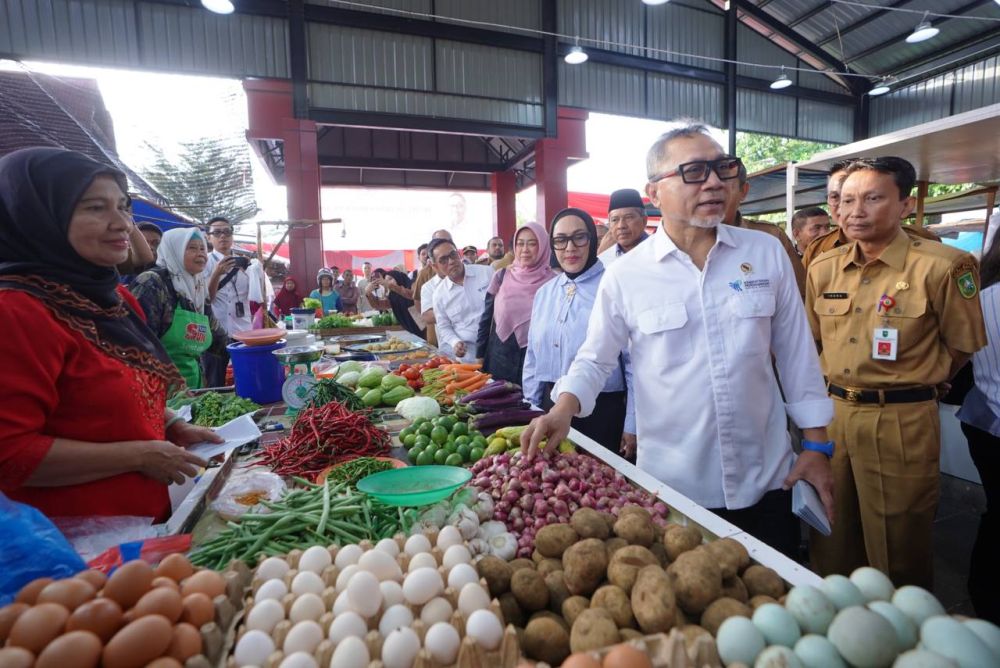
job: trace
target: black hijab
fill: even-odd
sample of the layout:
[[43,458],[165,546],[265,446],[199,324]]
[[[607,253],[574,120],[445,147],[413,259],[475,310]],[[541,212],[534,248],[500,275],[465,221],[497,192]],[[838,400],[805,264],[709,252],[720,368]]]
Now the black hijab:
[[128,192],[124,174],[77,152],[53,148],[30,148],[13,152],[0,159],[0,290],[21,290],[41,300],[60,320],[92,342],[103,352],[132,366],[162,376],[169,384],[179,379],[176,369],[156,336],[118,294],[118,274],[114,268],[101,267],[85,260],[72,247],[68,239],[70,222],[77,203],[96,177],[106,175],[115,178],[124,193]]
[[[396,319],[405,330],[424,339],[426,334],[420,329],[410,313],[409,308],[414,304],[413,300],[404,297],[392,291],[389,291],[388,298],[394,315]],[[400,287],[407,288],[411,288],[411,282],[409,278],[405,273],[398,270],[388,270],[385,275],[392,277]]]
[[[580,218],[585,224],[590,240],[588,255],[585,265],[579,272],[564,272],[567,277],[573,280],[587,271],[597,262],[598,237],[594,220],[587,212],[577,208],[566,208],[555,214],[549,229],[550,240],[554,235],[554,228],[559,220],[568,216],[574,216]],[[556,256],[555,248],[553,243],[551,253],[550,266],[556,269],[561,269]]]

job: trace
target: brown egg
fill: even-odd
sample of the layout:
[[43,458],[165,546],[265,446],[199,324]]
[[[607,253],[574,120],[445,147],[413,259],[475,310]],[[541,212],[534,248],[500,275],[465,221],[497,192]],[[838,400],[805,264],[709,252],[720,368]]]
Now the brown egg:
[[102,668],[141,668],[151,661],[163,655],[172,640],[172,625],[166,618],[159,615],[149,615],[136,620],[119,631],[104,648],[102,659]]
[[0,649],[0,665],[4,668],[32,668],[35,658],[33,654],[24,648],[18,647],[10,647]]
[[183,668],[183,664],[172,657],[161,657],[147,664],[146,668]]
[[21,588],[15,599],[15,602],[20,602],[32,605],[35,603],[38,594],[45,586],[54,581],[53,578],[44,577],[33,580]]
[[201,653],[202,649],[202,638],[199,632],[193,625],[182,623],[175,626],[173,630],[173,636],[166,653],[167,655],[176,659],[182,663],[191,657]]
[[180,588],[177,582],[170,578],[164,576],[160,576],[154,578],[151,584],[152,588],[169,588],[179,592]]
[[155,575],[158,576],[168,577],[179,583],[194,573],[194,568],[188,559],[184,556],[180,554],[171,554],[161,561],[155,570]]
[[44,603],[35,606],[23,612],[18,618],[11,629],[8,639],[8,646],[22,647],[36,654],[63,632],[69,613],[63,606],[53,603]]
[[197,628],[214,620],[214,605],[209,597],[203,593],[197,592],[184,597],[183,602],[183,610],[181,616],[181,621],[188,623]]
[[51,583],[40,591],[36,600],[36,604],[47,603],[56,603],[61,605],[71,612],[84,603],[94,598],[96,594],[95,588],[85,580],[70,578],[71,579],[59,580]]
[[25,611],[31,607],[25,603],[12,603],[0,609],[0,648],[4,644],[17,618]]
[[94,634],[88,631],[73,631],[55,639],[41,652],[36,661],[34,668],[63,668],[70,666],[77,668],[95,668],[99,663],[103,646],[101,640]]
[[600,662],[589,655],[589,654],[578,652],[579,653],[572,654],[561,664],[563,668],[602,668]]
[[106,598],[98,598],[82,605],[73,612],[66,624],[66,631],[86,630],[98,636],[103,643],[107,643],[124,624],[121,607],[113,600]]
[[652,664],[650,659],[645,653],[630,645],[624,644],[616,645],[604,658],[603,663],[603,668],[652,668]]
[[106,583],[108,578],[103,572],[95,569],[90,569],[76,574],[74,578],[83,580],[89,583],[94,587],[96,591],[100,591]]
[[182,601],[180,593],[167,587],[154,588],[147,593],[137,602],[132,611],[137,618],[153,614],[158,614],[164,616],[172,623],[176,623],[180,617],[182,610]]
[[112,574],[103,590],[103,596],[113,599],[125,610],[131,608],[150,589],[153,578],[152,568],[145,561],[135,560],[122,565]]
[[200,592],[205,594],[211,599],[225,592],[225,581],[220,574],[210,570],[202,570],[185,579],[181,585],[181,592],[185,597],[191,593]]

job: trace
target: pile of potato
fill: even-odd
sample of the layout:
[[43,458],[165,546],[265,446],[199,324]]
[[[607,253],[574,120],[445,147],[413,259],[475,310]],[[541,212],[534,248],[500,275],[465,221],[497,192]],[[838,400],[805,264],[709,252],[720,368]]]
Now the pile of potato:
[[785,584],[773,570],[752,564],[743,545],[729,538],[704,544],[700,530],[676,525],[657,526],[644,508],[626,505],[617,517],[587,508],[576,510],[569,524],[552,524],[537,532],[533,557],[509,562],[487,556],[476,564],[493,597],[498,598],[506,621],[519,629],[522,651],[530,658],[558,666],[572,652],[588,651],[646,635],[679,628],[690,638],[716,633],[723,621],[732,616],[750,616],[755,608],[765,603],[776,603],[785,593]]

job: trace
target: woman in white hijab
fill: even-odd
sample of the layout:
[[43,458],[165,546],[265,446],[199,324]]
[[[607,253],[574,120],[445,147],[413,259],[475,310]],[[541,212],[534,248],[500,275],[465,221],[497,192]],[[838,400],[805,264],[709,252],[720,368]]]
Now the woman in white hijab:
[[212,315],[208,297],[208,288],[202,274],[207,262],[207,247],[202,233],[196,228],[176,228],[165,232],[158,250],[157,266],[139,275],[130,288],[145,312],[147,324],[159,337],[164,347],[191,389],[202,387],[203,370],[201,360],[203,352],[226,343],[225,333]]

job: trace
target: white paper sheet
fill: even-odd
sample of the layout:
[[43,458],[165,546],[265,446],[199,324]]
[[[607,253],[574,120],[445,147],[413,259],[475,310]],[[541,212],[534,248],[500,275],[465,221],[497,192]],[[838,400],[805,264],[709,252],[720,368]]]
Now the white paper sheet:
[[798,480],[793,488],[792,511],[810,526],[826,536],[831,535],[831,527],[826,515],[825,509],[814,487],[805,480]]
[[259,438],[261,433],[253,419],[252,414],[246,414],[213,430],[226,440],[222,443],[200,443],[190,447],[189,451],[205,459],[209,459],[218,455],[228,453],[229,451]]
[[176,415],[181,416],[185,422],[190,422],[192,419],[192,411],[191,404],[186,404],[176,411],[175,410]]

